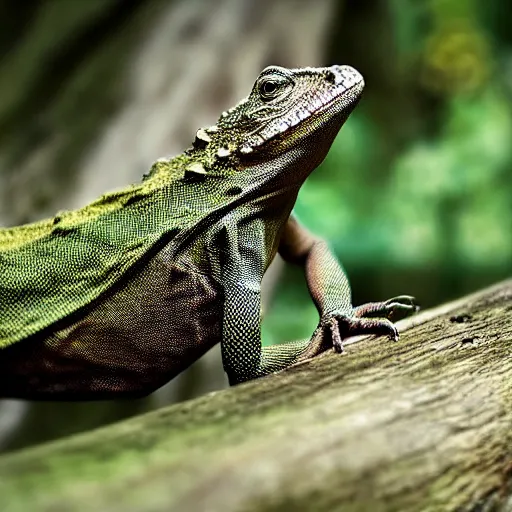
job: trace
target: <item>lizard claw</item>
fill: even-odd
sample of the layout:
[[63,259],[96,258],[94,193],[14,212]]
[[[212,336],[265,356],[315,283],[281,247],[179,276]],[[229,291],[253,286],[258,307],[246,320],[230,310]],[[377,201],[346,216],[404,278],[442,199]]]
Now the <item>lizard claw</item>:
[[415,297],[408,295],[400,295],[389,299],[385,301],[386,305],[388,303],[395,302],[408,303],[411,305],[415,305],[416,301]]
[[397,341],[399,338],[399,334],[395,325],[388,318],[375,318],[353,317],[337,313],[323,316],[319,325],[323,332],[329,336],[333,347],[336,352],[340,353],[344,352],[343,340],[351,336],[364,334],[387,335],[390,340]]
[[343,340],[340,334],[339,326],[338,321],[336,317],[332,317],[329,321],[329,328],[333,347],[336,352],[340,353],[344,352]]
[[391,308],[398,309],[398,310],[407,311],[411,313],[417,312],[420,308],[416,301],[415,297],[407,295],[402,295],[395,297],[391,298],[384,302],[384,304]]
[[380,317],[395,321],[398,319],[403,318],[418,311],[419,308],[414,297],[407,295],[399,295],[401,296],[394,297],[383,302],[367,303],[355,308],[354,309],[354,316],[361,318],[373,318]]

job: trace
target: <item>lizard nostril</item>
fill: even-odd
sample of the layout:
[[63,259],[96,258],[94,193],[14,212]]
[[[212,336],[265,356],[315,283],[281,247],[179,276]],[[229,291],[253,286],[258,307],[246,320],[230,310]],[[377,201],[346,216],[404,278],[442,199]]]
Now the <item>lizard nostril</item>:
[[334,85],[336,82],[336,77],[334,73],[330,71],[327,71],[325,77],[327,81]]

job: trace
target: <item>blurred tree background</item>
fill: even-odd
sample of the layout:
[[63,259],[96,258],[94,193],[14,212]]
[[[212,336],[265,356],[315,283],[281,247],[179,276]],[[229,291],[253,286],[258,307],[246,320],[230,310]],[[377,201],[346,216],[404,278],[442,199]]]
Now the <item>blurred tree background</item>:
[[[512,265],[512,3],[502,0],[263,0],[39,0],[28,2],[0,0],[0,225],[16,225],[52,215],[58,210],[80,207],[107,190],[137,181],[157,157],[180,152],[189,145],[198,127],[214,123],[221,111],[246,95],[259,71],[269,63],[287,66],[351,64],[364,74],[367,87],[362,101],[340,133],[323,165],[311,176],[299,196],[296,211],[308,228],[328,239],[348,271],[356,304],[404,293],[414,294],[425,308],[510,276]],[[89,428],[225,385],[218,351],[213,351],[164,389],[145,400],[83,404],[26,403],[7,400],[0,404],[0,448],[7,450]],[[308,296],[302,272],[276,263],[266,282],[264,335],[266,344],[309,336],[317,321],[317,312]]]

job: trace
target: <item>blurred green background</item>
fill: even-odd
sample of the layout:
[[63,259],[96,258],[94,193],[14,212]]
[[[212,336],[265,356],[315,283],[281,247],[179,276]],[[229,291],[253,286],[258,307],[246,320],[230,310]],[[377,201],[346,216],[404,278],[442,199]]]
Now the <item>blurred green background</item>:
[[[157,157],[180,152],[189,145],[198,127],[213,124],[221,112],[247,94],[258,72],[267,65],[316,66],[338,63],[354,65],[365,77],[367,86],[362,101],[340,133],[323,165],[314,173],[302,189],[295,212],[312,231],[327,238],[347,269],[352,285],[355,305],[404,293],[415,295],[424,307],[432,306],[508,277],[512,269],[512,2],[497,0],[279,0],[35,0],[28,2],[0,0],[0,225],[15,225],[51,215],[57,210],[80,207],[107,190],[137,181]],[[214,351],[170,385],[146,400],[84,404],[31,404],[9,401],[0,404],[0,449],[9,450],[95,426],[226,385],[218,353]],[[318,319],[300,270],[276,263],[265,285],[264,343],[309,337]]]
[[[512,268],[512,34],[512,3],[503,1],[441,0],[420,2],[413,0],[385,2],[343,2],[340,6],[339,24],[327,49],[327,62],[350,62],[365,75],[367,86],[363,100],[340,133],[324,164],[303,187],[296,209],[299,216],[313,231],[329,240],[347,270],[352,282],[355,304],[385,298],[401,293],[412,293],[425,308],[464,294],[510,275]],[[306,336],[317,321],[316,309],[295,292],[301,285],[300,272],[288,268],[284,273],[285,286],[280,286],[265,332],[269,340]]]

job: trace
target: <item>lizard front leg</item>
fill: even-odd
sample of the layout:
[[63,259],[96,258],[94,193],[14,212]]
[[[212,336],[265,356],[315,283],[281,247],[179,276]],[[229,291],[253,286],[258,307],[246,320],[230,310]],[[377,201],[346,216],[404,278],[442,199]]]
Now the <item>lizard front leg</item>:
[[[286,260],[304,267],[309,290],[320,314],[320,321],[311,341],[312,346],[309,355],[314,348],[319,352],[326,349],[329,343],[338,351],[343,351],[343,339],[357,334],[385,334],[394,340],[398,340],[398,332],[391,320],[414,312],[418,310],[413,297],[404,295],[382,302],[372,303],[353,308],[351,301],[351,291],[347,277],[343,269],[329,249],[325,241],[312,235],[291,216],[286,224],[279,247],[280,254]],[[323,338],[323,342],[319,342],[319,338]]]
[[264,226],[262,222],[257,220],[240,226],[235,219],[225,219],[225,226],[214,239],[212,246],[213,252],[221,248],[223,264],[222,282],[224,283],[224,299],[221,350],[224,369],[228,376],[230,384],[235,384],[263,376],[282,369],[317,352],[311,350],[312,344],[310,340],[306,340],[262,347],[261,340],[261,303],[260,284],[266,265]]
[[305,358],[311,344],[310,340],[306,340],[262,347],[261,340],[260,315],[260,293],[259,289],[241,284],[230,286],[226,291],[223,328],[223,336],[221,347],[223,365],[231,385],[266,375],[283,369],[296,362]]

